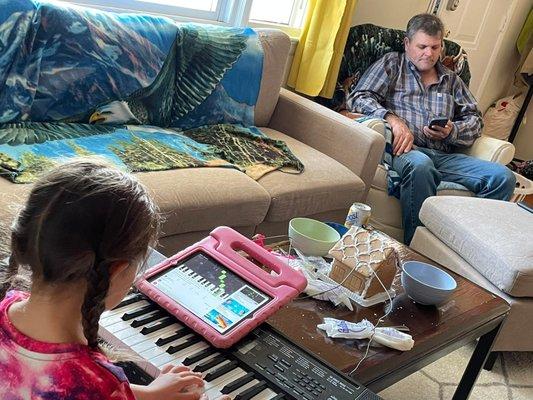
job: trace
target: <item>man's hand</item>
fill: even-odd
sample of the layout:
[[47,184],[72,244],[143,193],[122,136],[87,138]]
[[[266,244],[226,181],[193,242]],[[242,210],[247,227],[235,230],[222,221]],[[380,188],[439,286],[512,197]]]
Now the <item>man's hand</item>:
[[355,119],[360,118],[364,116],[364,114],[356,113],[351,112],[345,109],[338,112],[341,114],[351,119]]
[[414,140],[414,136],[407,126],[403,120],[398,117],[394,115],[388,114],[385,119],[391,126],[393,134],[393,155],[400,155],[409,152],[412,148]]
[[436,126],[438,125],[433,126],[433,129],[427,126],[424,126],[423,129],[424,134],[429,138],[433,140],[441,141],[445,139],[449,136],[453,129],[453,124],[449,119],[445,127]]

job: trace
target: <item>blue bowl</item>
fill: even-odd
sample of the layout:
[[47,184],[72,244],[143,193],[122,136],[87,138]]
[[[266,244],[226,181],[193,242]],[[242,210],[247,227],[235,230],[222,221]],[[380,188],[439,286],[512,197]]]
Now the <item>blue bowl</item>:
[[328,225],[337,231],[341,236],[341,237],[350,229],[339,223],[333,222],[324,222]]
[[414,261],[407,261],[402,266],[401,282],[408,296],[418,303],[425,305],[437,305],[443,303],[447,300],[457,287],[457,283],[453,277],[444,271],[434,266],[422,262]]

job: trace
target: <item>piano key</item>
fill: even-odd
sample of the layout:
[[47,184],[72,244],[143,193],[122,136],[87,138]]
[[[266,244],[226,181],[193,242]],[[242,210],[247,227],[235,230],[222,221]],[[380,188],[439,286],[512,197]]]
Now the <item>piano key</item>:
[[171,345],[167,350],[167,353],[172,354],[176,353],[188,347],[201,341],[203,339],[199,336],[195,335],[191,337],[186,339],[183,343],[175,345]]
[[104,325],[109,332],[115,334],[116,334],[120,331],[127,329],[129,331],[131,331],[131,325],[127,322],[120,319],[120,320],[110,325]]
[[164,349],[161,348],[157,346],[152,346],[147,348],[143,350],[141,348],[145,346],[138,346],[135,350],[141,357],[150,361],[151,360],[165,353]]
[[[231,397],[232,398],[233,398],[238,394],[259,383],[259,380],[254,378],[252,380],[246,383],[235,390],[227,394]],[[230,382],[225,383],[228,384],[232,382]]]
[[136,310],[142,307],[147,306],[151,303],[145,300],[142,300],[137,303],[136,303],[129,305],[117,310],[113,309],[113,310],[104,311],[101,316],[100,321],[106,321],[111,319],[112,318],[116,319],[121,317],[125,312],[129,311]]
[[157,346],[162,346],[167,344],[175,340],[185,336],[191,332],[190,328],[182,327],[181,328],[176,330],[172,335],[164,337],[163,336],[156,341]]
[[195,363],[199,361],[216,352],[217,352],[216,348],[210,346],[198,352],[187,357],[183,360],[183,364],[187,366]]
[[158,309],[158,306],[153,303],[134,311],[126,312],[126,313],[122,315],[122,320],[127,321],[136,318],[140,316],[156,310]]
[[146,315],[145,317],[139,318],[134,319],[131,323],[131,326],[135,328],[137,327],[141,327],[157,320],[159,320],[168,315],[167,313],[161,310],[158,310],[154,312],[154,313]]
[[[146,335],[138,334],[134,334],[130,337],[124,340],[128,343],[132,343],[131,346],[132,349],[146,349],[146,347],[157,347],[156,342],[160,337],[162,335],[167,335],[171,334],[176,331],[175,327],[171,326],[159,331]],[[159,347],[164,351],[166,349],[163,347]],[[134,329],[133,327],[129,329]]]
[[[140,335],[142,334],[137,335],[134,333],[128,337],[123,340],[124,344],[130,347],[138,343],[143,342],[149,340],[157,341],[160,336],[170,334],[176,331],[176,326],[171,326],[167,328],[166,327],[163,331],[159,331],[152,334],[146,335]],[[131,330],[135,329],[130,327]]]
[[234,369],[210,382],[205,382],[205,392],[209,399],[217,399],[222,396],[221,389],[227,384],[233,381],[238,379],[242,376],[246,374],[246,371],[239,367]]
[[146,340],[135,344],[136,345],[131,346],[131,350],[139,354],[149,349],[154,348],[159,348],[164,353],[164,349],[160,348],[161,347],[156,346],[153,340]]
[[222,388],[221,393],[223,394],[227,394],[232,392],[240,388],[254,379],[254,373],[252,372],[248,372],[248,373],[233,381],[227,384]]
[[226,360],[226,359],[221,353],[221,355],[214,357],[196,365],[193,369],[194,372],[204,372],[215,366],[219,365],[220,364]]
[[113,308],[113,310],[116,310],[126,306],[140,301],[141,300],[145,299],[144,295],[140,293],[133,293],[133,294],[126,296],[118,305]]
[[181,361],[184,357],[197,351],[204,346],[208,345],[204,342],[198,343],[183,350],[179,353],[175,354],[170,354],[163,350],[163,354],[152,359],[148,361],[160,369],[164,367],[164,366],[168,364],[177,365],[182,365]]
[[155,332],[166,327],[171,325],[174,323],[174,319],[171,317],[165,317],[165,318],[151,325],[143,327],[141,330],[141,334],[145,335],[151,333]]
[[260,393],[265,389],[267,388],[267,385],[265,381],[259,381],[258,383],[251,387],[241,392],[235,396],[234,400],[249,400]]
[[159,369],[159,370],[164,366],[168,364],[176,364],[176,359],[173,355],[166,353],[168,352],[162,352],[164,353],[148,361]]
[[274,397],[269,397],[268,400],[281,400],[286,399],[286,397],[284,393],[281,393],[277,394],[273,392],[273,391],[268,388],[266,389],[267,393],[268,391],[272,392],[272,396]]
[[238,362],[234,360],[233,360],[229,362],[225,364],[224,364],[210,372],[209,372],[205,375],[204,379],[206,382],[210,382],[219,377],[234,369],[238,367]]
[[[198,362],[190,364],[191,365],[185,365],[188,367],[192,370],[199,364],[210,360],[216,357],[221,355],[220,353],[216,352],[215,353],[209,356],[208,356],[204,359],[198,361]],[[193,353],[192,353],[190,354],[195,354]],[[196,344],[195,346],[197,346]]]
[[[115,332],[112,332],[116,337],[126,342],[130,337],[136,337],[135,343],[142,341],[145,336],[140,333],[143,327],[134,327],[130,326],[123,329],[119,329]],[[164,334],[165,335],[170,334],[181,328],[177,324],[168,327],[172,329]],[[116,324],[109,327],[110,332],[115,330]],[[158,337],[161,333],[158,335],[156,332],[156,337]]]
[[[178,353],[171,355],[165,352],[165,353],[174,358],[173,359],[172,364],[175,365],[183,365],[182,360],[189,355],[194,353],[205,348],[208,344],[204,342],[200,342],[200,343],[195,344],[185,349]],[[158,366],[162,368],[165,364],[163,363],[162,365],[159,361]],[[188,366],[189,368],[193,368],[193,366]]]

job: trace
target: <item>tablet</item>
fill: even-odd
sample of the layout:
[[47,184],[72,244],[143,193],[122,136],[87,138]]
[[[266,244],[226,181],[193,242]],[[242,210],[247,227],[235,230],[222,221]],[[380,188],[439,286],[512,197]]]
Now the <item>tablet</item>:
[[226,333],[240,324],[270,302],[273,298],[245,280],[204,251],[199,250],[178,263],[151,277],[148,281],[171,299],[178,303],[222,334]]
[[226,348],[234,344],[305,289],[307,282],[302,273],[293,269],[286,262],[229,227],[217,227],[205,238],[148,270],[135,284],[140,291],[210,342],[215,347]]

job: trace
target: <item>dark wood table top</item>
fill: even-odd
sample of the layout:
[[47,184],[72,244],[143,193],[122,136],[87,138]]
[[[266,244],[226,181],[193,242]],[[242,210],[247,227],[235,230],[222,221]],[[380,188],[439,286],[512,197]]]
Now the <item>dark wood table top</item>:
[[[509,310],[508,304],[502,299],[399,243],[391,239],[391,242],[398,252],[401,261],[416,260],[438,266],[448,271],[457,281],[457,288],[450,300],[439,307],[418,305],[406,295],[396,279],[395,287],[397,294],[392,301],[392,310],[381,326],[407,325],[415,342],[414,347],[409,351],[403,352],[388,348],[371,346],[367,357],[351,377],[378,391],[411,373],[496,327]],[[368,308],[354,305],[354,311],[350,311],[344,306],[335,307],[331,303],[307,298],[301,299],[297,298],[269,319],[268,323],[280,331],[291,340],[341,371],[349,374],[363,356],[369,340],[330,339],[326,337],[325,333],[317,328],[317,324],[321,324],[325,316],[357,322],[365,318],[375,324],[386,311],[385,307],[390,307],[389,301]]]

